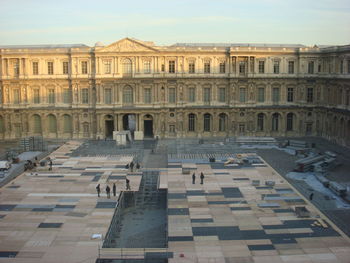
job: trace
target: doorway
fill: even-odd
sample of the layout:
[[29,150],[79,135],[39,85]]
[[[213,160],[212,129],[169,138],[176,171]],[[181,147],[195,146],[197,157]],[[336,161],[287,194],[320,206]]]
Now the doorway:
[[123,130],[128,130],[132,132],[136,130],[136,118],[135,114],[125,114],[123,117]]
[[153,118],[150,114],[144,116],[144,137],[153,138],[154,134],[153,133]]
[[110,139],[113,138],[114,125],[114,121],[112,120],[105,120],[105,134],[106,138]]

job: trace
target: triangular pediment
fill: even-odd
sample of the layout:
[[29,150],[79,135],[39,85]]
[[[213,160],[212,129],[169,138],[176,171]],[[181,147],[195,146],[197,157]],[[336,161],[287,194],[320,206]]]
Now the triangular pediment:
[[140,41],[137,41],[133,39],[128,38],[124,38],[105,47],[98,48],[97,51],[106,52],[154,52],[158,50],[154,48],[145,44]]

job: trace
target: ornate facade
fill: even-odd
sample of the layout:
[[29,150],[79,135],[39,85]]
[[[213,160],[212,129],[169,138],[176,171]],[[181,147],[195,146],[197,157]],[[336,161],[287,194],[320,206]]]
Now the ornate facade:
[[83,45],[32,46],[0,46],[0,139],[9,139],[32,135],[42,135],[48,138],[103,138],[111,136],[114,130],[132,129],[144,132],[145,136],[164,138],[179,137],[205,137],[246,135],[251,136],[322,136],[344,145],[350,145],[350,46],[307,47],[302,45],[198,44],[177,44],[169,46],[157,46],[152,43],[126,38],[106,46],[97,43],[93,48]]

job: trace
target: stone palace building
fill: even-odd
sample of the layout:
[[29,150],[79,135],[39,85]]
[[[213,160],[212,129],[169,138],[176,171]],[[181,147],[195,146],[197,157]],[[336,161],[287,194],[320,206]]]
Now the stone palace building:
[[0,46],[0,139],[10,139],[33,135],[41,135],[47,138],[103,138],[112,136],[113,131],[129,130],[143,132],[145,137],[173,138],[177,137],[256,136],[322,136],[350,147],[350,46],[318,46],[259,44],[176,44],[169,46],[157,46],[153,43],[125,38],[107,46],[97,43],[94,48],[84,45]]

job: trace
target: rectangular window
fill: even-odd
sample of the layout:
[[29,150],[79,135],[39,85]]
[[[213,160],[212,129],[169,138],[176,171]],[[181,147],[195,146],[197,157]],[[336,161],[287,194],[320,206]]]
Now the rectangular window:
[[280,65],[279,61],[274,61],[273,68],[273,73],[275,74],[279,74],[279,63]]
[[14,89],[13,92],[13,103],[15,104],[19,104],[20,102],[20,90],[18,89]]
[[169,73],[175,73],[175,61],[169,61]]
[[204,73],[209,74],[210,72],[210,61],[205,61],[204,64]]
[[105,104],[111,104],[112,102],[112,90],[109,88],[107,88],[103,91],[105,91],[104,94],[104,96]]
[[239,64],[239,74],[244,75],[246,71],[245,67],[246,65],[247,64],[243,61],[240,61]]
[[219,71],[221,74],[225,73],[225,67],[226,69],[225,65],[226,67],[225,62],[221,62],[219,65]]
[[150,74],[151,72],[151,62],[149,61],[144,61],[144,73],[146,74]]
[[53,89],[48,89],[48,103],[50,104],[54,104],[55,102],[55,90]]
[[39,73],[38,66],[38,62],[33,62],[32,67],[33,65],[33,75],[38,75]]
[[40,96],[39,89],[34,89],[33,92],[33,103],[35,104],[39,104],[40,102]]
[[240,94],[239,101],[243,103],[244,102],[246,102],[246,88],[240,88]]
[[294,88],[287,88],[287,102],[293,102],[294,100]]
[[261,74],[265,73],[265,61],[259,61],[259,66],[258,64],[259,68],[259,73]]
[[69,69],[68,64],[69,66],[68,62],[64,61],[66,62],[63,62],[63,74],[69,74]]
[[175,103],[176,101],[176,93],[175,88],[169,88],[169,96],[168,100],[169,98],[169,103]]
[[320,63],[318,66],[318,73],[320,73],[322,68]]
[[19,76],[20,72],[19,61],[18,59],[15,59],[13,64],[14,76]]
[[343,74],[343,66],[344,64],[342,59],[340,62],[340,73]]
[[239,124],[239,131],[240,133],[244,133],[245,131],[245,125],[243,124]]
[[110,74],[111,72],[111,62],[110,60],[106,60],[105,62],[104,60],[104,73],[106,74]]
[[88,90],[87,88],[83,88],[81,91],[82,101],[83,104],[85,104],[89,103],[89,97]]
[[163,63],[161,66],[161,71],[164,72],[165,72],[165,65]]
[[226,102],[226,88],[219,88],[219,92],[218,96],[219,94],[218,98],[219,96],[219,102]]
[[48,73],[49,75],[53,75],[54,73],[53,62],[47,62],[48,69]]
[[313,88],[307,88],[307,102],[313,102]]
[[87,61],[82,61],[81,64],[81,70],[82,74],[88,74],[88,68]]
[[63,88],[63,103],[67,103],[65,104],[71,103],[71,94],[70,89],[65,88],[64,90]]
[[280,99],[280,89],[278,88],[273,88],[272,93],[273,91],[272,96],[272,98],[273,102],[278,103]]
[[309,61],[308,64],[308,74],[313,74],[314,72],[314,61]]
[[189,88],[188,91],[189,92],[188,96],[189,102],[195,102],[195,88]]
[[288,64],[288,74],[294,74],[294,61],[289,61]]
[[258,88],[258,102],[260,102],[260,103],[265,101],[265,88]]
[[189,64],[189,72],[190,74],[194,74],[195,72],[195,62],[194,61],[190,61]]
[[145,88],[144,91],[144,103],[151,103],[151,89],[149,88]]
[[210,103],[211,99],[211,88],[204,88],[204,92],[203,96],[204,96],[203,98],[205,103]]

